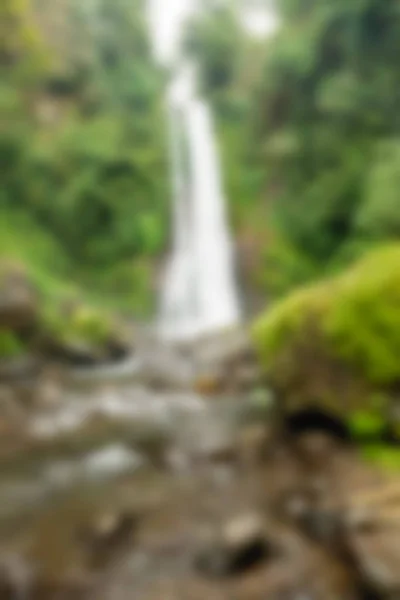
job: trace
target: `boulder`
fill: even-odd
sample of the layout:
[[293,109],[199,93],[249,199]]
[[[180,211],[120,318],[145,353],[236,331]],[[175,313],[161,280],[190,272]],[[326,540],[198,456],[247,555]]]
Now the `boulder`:
[[91,366],[116,361],[128,356],[130,352],[130,340],[126,339],[121,326],[106,313],[98,309],[77,302],[53,306],[43,313],[40,339],[38,344],[43,355],[54,360],[74,366]]
[[91,523],[84,527],[79,534],[80,541],[84,548],[90,564],[92,568],[102,568],[131,542],[138,525],[138,519],[137,515],[131,514],[107,513],[99,516]]
[[23,355],[13,357],[3,358],[0,361],[0,382],[14,382],[30,380],[30,381],[38,376],[41,366],[40,361],[32,356],[21,354]]
[[226,578],[231,585],[232,597],[249,600],[275,600],[308,598],[314,600],[355,600],[359,598],[356,580],[351,568],[341,563],[334,554],[329,553],[294,530],[270,521],[268,528],[264,519],[254,512],[233,519],[210,538],[209,544],[200,554],[197,559],[197,567],[200,573],[212,580],[216,578]]
[[262,376],[256,355],[250,339],[246,331],[241,329],[233,329],[210,336],[205,337],[195,344],[193,351],[196,373],[195,388],[204,395],[218,395],[222,393],[242,393],[253,389],[260,385]]
[[175,347],[161,344],[157,341],[142,345],[140,356],[141,365],[140,372],[140,378],[144,385],[158,391],[167,391],[188,390],[192,387],[193,377],[193,362],[191,354],[189,350],[184,354],[178,351]]
[[400,343],[400,305],[398,301],[400,244],[393,244],[377,248],[340,274],[293,292],[272,307],[268,306],[263,315],[255,321],[253,336],[265,374],[278,394],[283,409],[289,412],[298,412],[313,407],[338,418],[352,419],[361,413],[372,424],[379,417],[383,426],[397,397],[394,391],[400,378],[400,363],[397,349]]
[[25,598],[30,597],[35,579],[35,574],[33,568],[24,557],[16,554],[8,554],[0,557],[0,598]]
[[346,515],[347,533],[347,543],[361,577],[367,587],[375,590],[385,598],[396,598],[400,596],[400,480],[399,477],[378,488],[365,491],[354,498]]
[[272,425],[264,423],[250,423],[239,429],[236,438],[236,446],[239,464],[246,468],[261,464],[267,459],[270,450],[275,441],[275,432]]
[[255,513],[249,513],[235,518],[221,526],[219,530],[212,534],[199,551],[196,562],[197,568],[203,573],[210,576],[224,577],[245,571],[259,564],[270,554],[271,550],[266,534],[264,521],[261,516]]
[[5,328],[15,331],[25,331],[31,328],[36,322],[38,311],[38,298],[37,293],[34,287],[23,268],[19,265],[2,262],[0,265],[0,329]]

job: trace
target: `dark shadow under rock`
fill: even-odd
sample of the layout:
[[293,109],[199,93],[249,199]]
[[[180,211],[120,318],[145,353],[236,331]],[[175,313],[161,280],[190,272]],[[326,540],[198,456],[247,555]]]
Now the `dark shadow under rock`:
[[263,520],[257,515],[249,514],[234,520],[221,527],[219,531],[211,535],[209,540],[203,546],[196,557],[195,564],[198,570],[205,575],[213,577],[223,577],[235,575],[243,572],[258,565],[272,555],[273,549],[267,536]]

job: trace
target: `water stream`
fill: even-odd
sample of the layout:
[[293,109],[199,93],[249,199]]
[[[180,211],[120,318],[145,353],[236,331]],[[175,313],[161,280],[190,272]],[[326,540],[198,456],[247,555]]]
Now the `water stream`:
[[173,74],[167,97],[167,102],[170,126],[170,150],[173,181],[173,239],[172,250],[161,295],[160,333],[167,339],[188,339],[235,325],[240,321],[240,303],[234,275],[233,245],[229,230],[221,170],[212,115],[209,104],[200,97],[197,84],[198,80],[195,63],[186,58],[180,44],[186,16],[195,11],[195,4],[184,0],[173,2],[172,15],[166,16],[165,4],[153,0],[151,12],[156,50],[160,58],[172,68]]

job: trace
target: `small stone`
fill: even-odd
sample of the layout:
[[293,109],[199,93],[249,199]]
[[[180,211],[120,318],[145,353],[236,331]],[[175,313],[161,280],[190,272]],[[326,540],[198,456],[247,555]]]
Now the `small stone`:
[[400,560],[400,527],[389,528],[379,527],[374,531],[372,528],[371,531],[366,530],[358,534],[350,536],[350,545],[354,553],[356,561],[368,584],[382,593],[395,597],[400,593],[400,574],[399,570]]
[[1,597],[20,598],[25,598],[29,597],[33,584],[35,576],[34,569],[23,556],[11,554],[10,555],[0,557],[0,591]]
[[257,515],[250,514],[235,520],[227,524],[223,532],[223,535],[226,543],[231,547],[239,547],[245,545],[250,542],[263,537],[264,529],[264,525],[262,519]]
[[400,496],[400,486],[397,476],[395,479],[363,491],[353,498],[344,519],[347,546],[353,554],[353,559],[359,570],[363,575],[366,585],[376,590],[386,598],[400,598],[400,510],[399,506]]
[[264,522],[258,515],[250,514],[233,520],[222,527],[219,532],[212,537],[198,555],[197,564],[199,570],[211,576],[222,577],[242,572],[256,565],[266,558],[270,552],[270,546],[265,534]]
[[108,562],[108,560],[131,540],[137,526],[137,516],[129,514],[117,514],[112,513],[102,515],[95,521],[84,528],[80,533],[79,537],[87,552],[91,563],[93,567],[101,567]]
[[263,461],[271,444],[272,436],[271,428],[264,424],[256,423],[255,424],[246,426],[239,432],[237,442],[238,452],[240,463],[245,466],[257,464]]
[[195,381],[194,386],[194,391],[202,396],[211,396],[218,395],[221,391],[221,382],[218,376],[202,376]]

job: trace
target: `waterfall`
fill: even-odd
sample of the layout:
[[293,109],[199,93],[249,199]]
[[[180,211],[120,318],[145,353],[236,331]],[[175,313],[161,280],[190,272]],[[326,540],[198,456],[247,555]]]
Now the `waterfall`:
[[197,89],[196,64],[186,60],[179,46],[180,33],[184,24],[184,16],[191,11],[190,0],[173,0],[168,16],[160,0],[153,0],[152,18],[158,53],[165,61],[176,64],[167,97],[170,137],[171,168],[173,177],[173,245],[162,291],[159,329],[162,336],[168,339],[188,339],[237,324],[240,319],[240,309],[234,274],[233,250],[226,214],[226,201],[223,189],[221,171],[212,116],[209,105],[199,96]]

